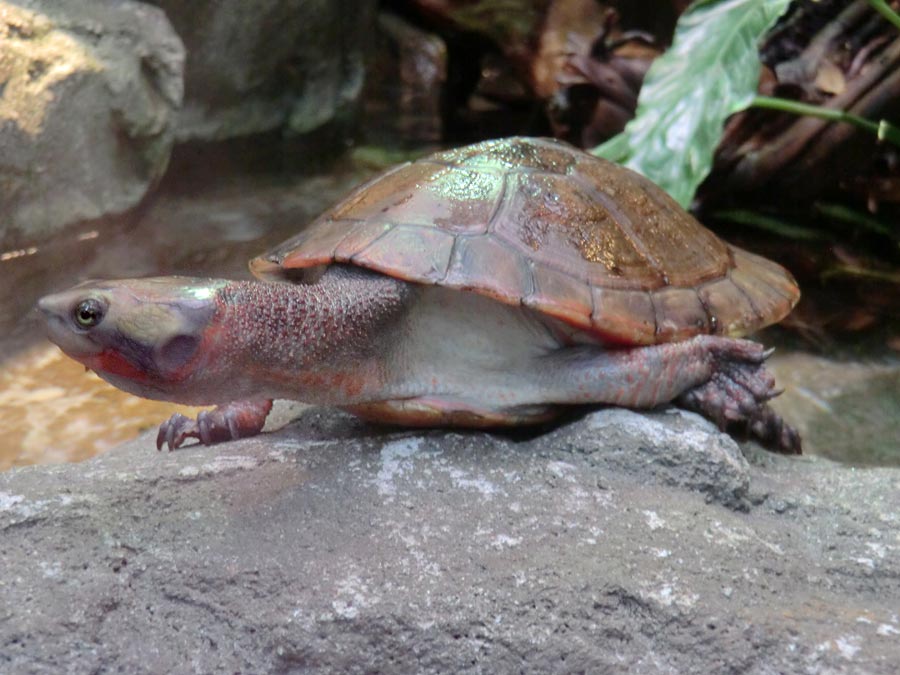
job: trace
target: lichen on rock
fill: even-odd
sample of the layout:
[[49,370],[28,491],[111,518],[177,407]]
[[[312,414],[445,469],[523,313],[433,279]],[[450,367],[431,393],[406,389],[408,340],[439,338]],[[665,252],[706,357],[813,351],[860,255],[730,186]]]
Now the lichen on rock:
[[22,131],[34,137],[42,131],[48,106],[54,99],[53,86],[77,73],[102,71],[102,67],[86,47],[71,35],[57,29],[47,16],[5,2],[0,8],[0,42],[4,46],[0,52],[0,82],[4,82],[0,102],[0,119],[9,120]]

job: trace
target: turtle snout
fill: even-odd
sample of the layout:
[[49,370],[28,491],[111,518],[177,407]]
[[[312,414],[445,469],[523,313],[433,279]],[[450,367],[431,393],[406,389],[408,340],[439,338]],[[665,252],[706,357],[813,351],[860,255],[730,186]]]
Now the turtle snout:
[[51,324],[63,321],[63,317],[66,309],[60,301],[58,296],[54,295],[50,295],[42,297],[38,301],[36,307],[39,312],[47,323]]
[[54,296],[45,296],[39,299],[37,303],[37,309],[41,311],[48,318],[58,315],[57,303],[54,302]]
[[37,308],[48,325],[58,325],[61,327],[67,323],[66,319],[71,313],[71,300],[67,297],[63,297],[63,294],[52,294],[40,298],[37,303]]
[[37,303],[37,309],[43,317],[47,332],[47,337],[58,346],[66,333],[70,332],[66,323],[64,316],[65,309],[62,307],[58,297],[53,295],[49,295],[39,299]]

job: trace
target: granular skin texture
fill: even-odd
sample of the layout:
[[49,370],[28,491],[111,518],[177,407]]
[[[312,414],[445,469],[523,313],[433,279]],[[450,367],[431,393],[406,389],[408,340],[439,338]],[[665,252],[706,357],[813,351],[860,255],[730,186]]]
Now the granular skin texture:
[[330,270],[314,285],[246,281],[230,284],[221,290],[217,298],[218,307],[212,330],[218,333],[211,367],[221,364],[232,373],[244,373],[253,380],[275,388],[271,395],[296,394],[298,389],[310,388],[312,396],[304,396],[302,400],[325,401],[336,397],[332,391],[311,391],[318,385],[337,386],[352,398],[366,385],[381,381],[380,363],[388,345],[372,336],[388,336],[392,332],[383,330],[384,326],[401,318],[413,292],[407,283],[379,274],[336,267]]

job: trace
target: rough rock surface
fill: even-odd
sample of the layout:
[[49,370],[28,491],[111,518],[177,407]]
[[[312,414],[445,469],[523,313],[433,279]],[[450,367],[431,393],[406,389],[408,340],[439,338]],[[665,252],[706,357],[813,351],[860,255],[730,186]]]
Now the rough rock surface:
[[364,75],[364,63],[373,32],[376,0],[194,0],[148,0],[164,9],[189,52],[185,76],[185,107],[179,114],[178,133],[179,140],[220,140],[285,128],[296,133],[308,133],[350,111],[361,91]]
[[377,430],[336,412],[309,409],[282,431],[221,446],[157,454],[149,435],[84,464],[20,469],[0,475],[0,669],[5,672],[416,672],[896,672],[900,649],[900,476],[892,470],[850,470],[824,460],[756,454],[748,464],[736,444],[693,415],[669,411],[646,416],[619,410],[599,411],[539,436]]
[[183,46],[160,9],[125,0],[17,0],[13,2],[0,0],[0,238],[43,236],[63,225],[121,212],[135,205],[166,169],[173,140],[173,113],[182,101]]

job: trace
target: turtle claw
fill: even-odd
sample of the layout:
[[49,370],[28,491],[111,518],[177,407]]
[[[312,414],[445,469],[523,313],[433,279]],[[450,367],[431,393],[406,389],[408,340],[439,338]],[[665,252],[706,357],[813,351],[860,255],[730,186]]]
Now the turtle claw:
[[784,422],[780,416],[767,406],[763,406],[760,410],[758,415],[749,422],[749,435],[755,438],[766,447],[772,447],[784,454],[797,455],[802,454],[802,443],[799,433],[792,427]]
[[188,438],[197,438],[200,445],[211,445],[221,442],[256,435],[261,431],[272,405],[272,400],[240,401],[218,406],[212,410],[201,411],[195,420],[177,413],[160,425],[156,441],[157,451],[166,446],[171,451],[181,447]]
[[770,400],[775,398],[779,396],[784,393],[785,389],[781,387],[777,387],[779,388],[774,388],[770,390],[766,396],[767,396],[766,400]]
[[157,450],[161,451],[166,444],[171,451],[181,446],[187,438],[199,438],[199,434],[197,428],[197,421],[189,418],[181,414],[177,413],[171,416],[168,420],[160,425],[156,441]]
[[786,454],[801,454],[801,443],[799,433],[784,422],[778,414],[768,406],[767,402],[782,393],[784,389],[776,388],[774,378],[762,363],[773,350],[763,350],[758,344],[743,340],[715,338],[707,342],[708,354],[713,364],[713,371],[709,380],[682,393],[677,400],[680,405],[700,413],[714,421],[722,431],[733,425],[740,425],[765,446]]
[[[228,441],[240,438],[240,431],[232,411],[223,411],[218,408],[212,411],[202,411],[198,414],[197,421],[200,443],[206,445],[215,444],[217,438],[223,438]],[[224,434],[226,426],[229,434]]]

